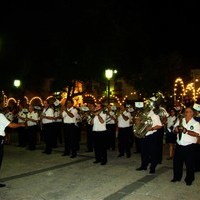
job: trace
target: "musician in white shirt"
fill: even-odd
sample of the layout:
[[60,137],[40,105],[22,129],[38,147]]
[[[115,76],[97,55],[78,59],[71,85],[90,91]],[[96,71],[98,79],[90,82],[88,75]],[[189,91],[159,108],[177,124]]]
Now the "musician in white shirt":
[[[20,127],[17,129],[18,135],[18,146],[21,147],[26,147],[27,143],[27,135],[26,128],[24,127]],[[19,110],[17,114],[18,123],[25,123],[27,112],[28,114],[28,109],[27,109],[20,104],[19,106]]]
[[78,144],[78,136],[77,125],[76,127],[77,122],[76,117],[78,112],[76,108],[73,107],[74,103],[72,99],[67,99],[65,104],[62,108],[63,125],[64,139],[64,152],[62,155],[62,156],[66,156],[71,154],[71,158],[75,158],[77,156]]
[[54,104],[54,118],[55,116],[54,125],[54,129],[55,133],[54,134],[55,138],[54,145],[52,146],[57,147],[59,141],[59,144],[62,144],[63,140],[63,119],[61,113],[61,108],[60,104],[56,106]]
[[128,159],[131,155],[131,146],[130,129],[130,125],[131,115],[126,108],[125,105],[121,105],[120,108],[120,112],[117,119],[118,125],[118,147],[119,153],[118,157],[122,157],[126,152],[126,156]]
[[101,165],[105,165],[107,162],[107,140],[106,121],[106,113],[104,113],[103,109],[103,105],[99,104],[97,104],[94,113],[95,116],[94,116],[91,122],[93,126],[92,131],[93,131],[94,145],[95,158],[96,160],[92,163],[96,164],[97,163],[101,163]]
[[147,170],[148,165],[150,164],[150,169],[149,173],[152,174],[156,173],[155,172],[155,169],[158,163],[158,152],[159,150],[157,146],[157,139],[158,141],[157,134],[157,129],[158,131],[161,127],[162,129],[162,124],[159,115],[155,114],[153,110],[151,110],[148,115],[148,117],[150,117],[152,121],[152,125],[149,129],[148,127],[148,131],[145,136],[145,137],[141,139],[141,166],[135,170],[141,171],[142,170]]
[[194,167],[195,161],[195,146],[197,142],[197,138],[200,134],[200,123],[193,119],[194,113],[194,112],[192,108],[189,107],[185,109],[184,114],[184,118],[177,121],[177,122],[174,127],[175,127],[175,133],[177,133],[177,145],[176,145],[174,157],[173,162],[173,178],[171,182],[181,181],[183,173],[183,165],[185,162],[186,170],[186,175],[185,179],[186,185],[191,185],[195,178],[194,174],[195,166]]
[[[116,123],[117,119],[116,114],[116,110],[113,110],[113,106],[111,105],[109,105],[107,109],[109,110],[107,110],[106,125],[108,136],[108,149],[110,149],[115,150],[116,138]],[[117,109],[115,106],[114,109]]]
[[44,108],[42,112],[40,117],[42,121],[42,133],[44,134],[44,138],[45,144],[46,144],[45,149],[42,153],[48,154],[48,155],[52,153],[53,143],[53,134],[54,129],[53,128],[54,116],[54,112],[52,108],[51,108],[48,100],[44,100],[43,105],[44,103]]
[[29,144],[28,149],[30,150],[34,150],[36,149],[37,137],[38,126],[39,118],[38,113],[35,111],[33,106],[31,105],[29,105],[29,111],[27,115],[26,122],[27,126],[28,140],[28,146]]
[[[6,118],[4,114],[0,113],[0,168],[2,163],[3,157],[3,153],[5,137],[5,128],[7,127],[12,128],[16,128],[23,127],[26,125],[23,123],[15,123],[11,122]],[[3,101],[1,97],[0,100],[0,110],[3,106]],[[4,184],[0,183],[0,188],[7,186]]]

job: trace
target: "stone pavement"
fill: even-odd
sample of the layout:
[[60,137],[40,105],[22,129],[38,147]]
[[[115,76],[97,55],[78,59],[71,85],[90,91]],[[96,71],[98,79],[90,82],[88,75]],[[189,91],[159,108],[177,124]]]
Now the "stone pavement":
[[[77,158],[63,157],[61,156],[63,148],[62,145],[55,149],[51,155],[42,154],[43,145],[38,145],[37,151],[29,151],[23,148],[17,147],[16,144],[9,145],[5,145],[5,154],[1,171],[0,172],[0,182],[6,183],[6,188],[0,188],[0,200],[116,200],[120,199],[127,200],[177,200],[192,199],[196,200],[200,199],[200,173],[196,173],[196,179],[192,186],[186,186],[184,182],[172,183],[170,181],[172,177],[172,160],[166,160],[166,155],[164,155],[163,163],[157,167],[156,174],[151,175],[146,171],[136,171],[135,169],[140,166],[140,155],[132,153],[131,158],[122,157],[117,159],[118,151],[108,151],[108,164],[103,166],[97,164],[93,164],[94,158],[94,153],[85,153],[85,144],[83,143]],[[166,153],[166,147],[164,147]]]

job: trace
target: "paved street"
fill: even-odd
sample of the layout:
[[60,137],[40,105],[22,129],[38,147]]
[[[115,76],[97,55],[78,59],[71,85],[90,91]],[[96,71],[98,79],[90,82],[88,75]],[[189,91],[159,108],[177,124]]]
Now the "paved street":
[[[86,153],[85,141],[83,141],[77,158],[63,157],[61,156],[63,148],[62,145],[55,149],[51,155],[45,155],[41,153],[43,148],[42,144],[38,146],[36,151],[29,151],[23,148],[17,147],[16,144],[5,145],[5,154],[0,175],[0,182],[6,183],[6,188],[0,188],[0,200],[104,200],[116,200],[120,199],[127,200],[172,200],[199,199],[200,183],[200,173],[196,173],[196,179],[192,186],[186,186],[184,182],[172,183],[170,181],[172,177],[172,160],[166,160],[167,155],[164,155],[163,163],[157,167],[156,175],[149,175],[148,171],[138,171],[134,170],[140,165],[140,155],[133,153],[131,158],[122,157],[117,159],[118,151],[108,151],[108,164],[103,166],[97,164],[93,164],[94,158],[93,153]],[[164,152],[166,152],[166,147],[164,147]]]

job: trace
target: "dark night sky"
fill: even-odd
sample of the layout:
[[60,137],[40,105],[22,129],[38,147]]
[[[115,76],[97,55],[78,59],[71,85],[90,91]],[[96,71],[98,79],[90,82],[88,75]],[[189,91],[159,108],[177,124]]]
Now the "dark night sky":
[[0,23],[0,66],[3,70],[4,74],[0,81],[0,84],[4,87],[17,77],[21,78],[28,85],[36,85],[45,77],[54,77],[64,81],[70,78],[75,78],[86,79],[90,78],[101,79],[103,71],[108,65],[118,69],[120,74],[132,74],[145,71],[147,66],[143,64],[147,58],[155,61],[162,56],[168,56],[172,54],[180,56],[184,67],[191,67],[200,68],[200,20],[199,7],[192,1],[177,4],[172,1],[163,2],[155,4],[150,1],[144,1],[140,0],[136,1],[130,0],[118,1],[114,0],[100,1],[85,1],[67,0],[69,1],[60,0],[53,3],[46,3],[20,4],[19,2],[8,5],[6,5],[4,10],[6,14],[1,13]]

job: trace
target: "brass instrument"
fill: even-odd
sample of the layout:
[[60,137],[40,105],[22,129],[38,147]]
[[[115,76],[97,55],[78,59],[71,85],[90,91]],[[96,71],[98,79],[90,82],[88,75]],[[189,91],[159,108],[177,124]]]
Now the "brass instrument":
[[136,112],[134,119],[133,127],[133,131],[134,135],[138,138],[144,138],[146,134],[148,131],[148,129],[152,127],[153,123],[151,117],[148,116],[153,107],[152,101],[148,100],[143,108],[141,108],[137,111]]

